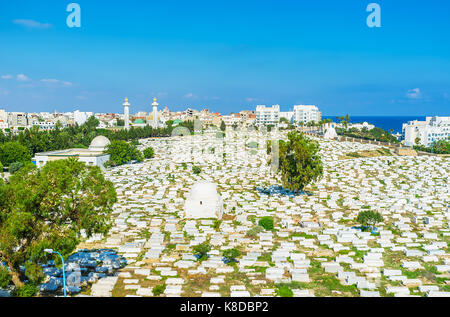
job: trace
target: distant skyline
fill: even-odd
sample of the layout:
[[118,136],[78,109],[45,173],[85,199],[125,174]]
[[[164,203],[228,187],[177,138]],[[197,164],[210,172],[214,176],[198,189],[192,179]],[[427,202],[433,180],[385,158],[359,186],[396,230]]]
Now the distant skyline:
[[[227,113],[253,109],[259,104],[280,104],[283,112],[289,110],[296,104],[316,104],[325,116],[345,115],[362,116],[450,116],[450,2],[437,0],[423,1],[414,0],[378,1],[349,0],[345,1],[242,0],[216,1],[113,1],[85,0],[81,1],[17,0],[0,3],[0,107],[10,111],[40,112],[57,110],[61,112],[84,111],[121,113],[124,98],[129,97],[131,105],[130,112],[151,111],[152,97],[157,97],[161,107],[167,106],[173,111],[208,108],[214,112]],[[82,28],[68,28],[66,7],[71,1],[81,5]],[[366,6],[372,2],[381,4],[382,28],[368,28]]]

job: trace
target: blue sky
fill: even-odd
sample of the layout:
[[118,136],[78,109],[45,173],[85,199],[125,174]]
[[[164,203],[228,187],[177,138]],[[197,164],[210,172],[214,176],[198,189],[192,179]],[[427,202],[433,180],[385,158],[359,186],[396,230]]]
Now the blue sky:
[[[10,111],[67,111],[122,112],[123,97],[130,98],[132,113],[142,110],[150,111],[153,96],[158,97],[160,104],[174,110],[183,110],[188,107],[199,109],[206,107],[223,113],[255,108],[257,104],[280,104],[284,111],[296,104],[316,104],[327,115],[450,115],[450,2],[439,0],[419,1],[307,0],[230,0],[154,1],[130,0],[124,1],[80,0],[82,28],[68,28],[66,6],[72,1],[16,0],[0,2],[0,107]],[[368,28],[366,7],[371,1],[381,5],[381,28]]]

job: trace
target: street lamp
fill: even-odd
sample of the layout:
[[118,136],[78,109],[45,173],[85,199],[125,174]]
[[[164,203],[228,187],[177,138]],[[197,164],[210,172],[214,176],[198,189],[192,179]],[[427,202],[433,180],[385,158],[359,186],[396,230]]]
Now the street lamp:
[[65,297],[67,297],[66,291],[66,287],[65,270],[65,266],[63,256],[57,251],[52,250],[54,249],[45,249],[44,252],[51,254],[58,254],[61,258],[62,262],[63,278],[64,296]]

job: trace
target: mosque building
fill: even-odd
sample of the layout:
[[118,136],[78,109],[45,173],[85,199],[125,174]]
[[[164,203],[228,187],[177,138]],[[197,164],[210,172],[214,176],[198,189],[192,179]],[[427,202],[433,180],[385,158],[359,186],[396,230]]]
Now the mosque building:
[[88,149],[83,149],[79,148],[62,150],[52,151],[48,152],[36,153],[33,159],[33,163],[39,168],[43,166],[48,162],[57,160],[66,159],[73,157],[86,164],[90,166],[98,166],[104,169],[104,164],[110,159],[110,155],[105,153],[107,148],[110,143],[109,139],[103,136],[98,136],[93,139]]

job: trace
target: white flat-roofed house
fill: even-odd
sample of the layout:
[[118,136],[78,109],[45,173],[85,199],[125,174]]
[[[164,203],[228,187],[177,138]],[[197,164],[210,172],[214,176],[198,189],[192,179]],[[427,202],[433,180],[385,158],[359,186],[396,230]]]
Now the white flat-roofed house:
[[9,127],[9,125],[7,121],[5,122],[4,120],[0,119],[0,130],[8,129]]
[[295,105],[294,108],[294,120],[297,124],[301,123],[305,124],[309,122],[317,122],[321,121],[321,113],[317,107],[313,105]]
[[258,105],[256,108],[256,124],[259,125],[278,125],[280,118],[280,106],[278,105],[274,105],[271,107],[267,107],[264,105]]
[[407,122],[409,123],[404,123],[402,129],[405,146],[412,146],[416,145],[416,140],[419,140],[419,145],[422,145],[428,147],[433,143],[440,140],[445,140],[450,138],[450,117],[442,117],[437,116],[433,117],[426,117],[426,121],[420,121],[416,120]]
[[105,151],[110,142],[106,137],[102,136],[97,136],[91,143],[90,147],[87,149],[70,149],[36,153],[33,161],[39,169],[48,162],[58,160],[71,158],[75,158],[89,166],[98,166],[103,168],[105,163],[110,159],[110,155],[105,153]]

